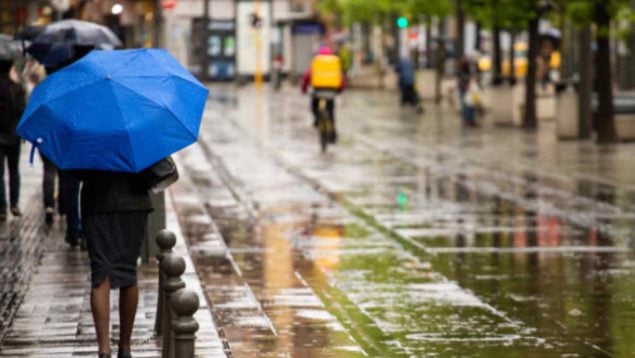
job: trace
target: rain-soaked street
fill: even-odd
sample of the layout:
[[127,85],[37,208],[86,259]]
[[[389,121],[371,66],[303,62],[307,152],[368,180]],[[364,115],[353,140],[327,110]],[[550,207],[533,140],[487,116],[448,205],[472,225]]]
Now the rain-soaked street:
[[202,284],[227,350],[237,357],[359,357],[437,356],[448,357],[631,357],[635,355],[635,263],[632,226],[634,222],[635,145],[603,147],[587,142],[556,142],[553,122],[543,122],[539,133],[526,133],[514,128],[461,128],[454,109],[428,107],[423,117],[397,105],[397,99],[388,92],[352,92],[344,94],[338,104],[339,143],[325,154],[320,153],[306,98],[290,87],[278,93],[254,88],[212,87],[199,142],[178,155],[184,177],[171,191]]

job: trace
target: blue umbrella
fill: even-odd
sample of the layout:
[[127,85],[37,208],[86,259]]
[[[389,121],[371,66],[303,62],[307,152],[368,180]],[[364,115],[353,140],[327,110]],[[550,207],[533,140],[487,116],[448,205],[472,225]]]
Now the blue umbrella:
[[17,128],[17,133],[30,142],[61,169],[88,169],[127,172],[138,172],[197,140],[200,122],[209,91],[185,69],[165,50],[151,49],[114,51],[93,51],[78,61],[56,72],[36,87]]

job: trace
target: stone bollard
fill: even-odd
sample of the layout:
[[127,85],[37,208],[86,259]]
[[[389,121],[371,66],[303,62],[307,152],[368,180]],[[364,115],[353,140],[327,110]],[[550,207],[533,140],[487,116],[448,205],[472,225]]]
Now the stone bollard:
[[195,333],[199,330],[199,325],[193,316],[197,311],[199,307],[199,299],[197,295],[194,291],[187,289],[180,289],[172,295],[170,302],[170,306],[173,313],[174,320],[172,323],[172,331],[171,335],[173,340],[171,346],[174,353],[174,357],[183,358],[194,358],[195,348]]
[[[172,249],[176,243],[176,235],[172,232],[166,229],[159,231],[156,237],[156,242],[160,249],[160,252],[156,256],[159,265],[160,265],[165,255],[172,254]],[[154,330],[157,336],[161,336],[162,332],[162,328],[161,324],[165,301],[163,296],[163,285],[165,281],[165,276],[162,270],[159,270],[158,300],[156,313]]]
[[186,286],[180,276],[185,272],[185,263],[184,259],[173,254],[169,254],[164,256],[160,266],[161,270],[165,275],[165,280],[163,284],[163,290],[164,300],[161,324],[161,330],[164,334],[163,335],[162,357],[165,358],[172,357],[171,352],[172,347],[170,346],[171,338],[170,330],[172,319],[172,313],[169,308],[172,294]]

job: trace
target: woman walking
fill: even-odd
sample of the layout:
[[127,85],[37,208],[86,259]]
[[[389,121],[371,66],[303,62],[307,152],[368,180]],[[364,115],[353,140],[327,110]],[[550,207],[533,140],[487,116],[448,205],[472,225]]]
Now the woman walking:
[[9,172],[9,201],[11,214],[17,217],[22,215],[19,207],[20,178],[19,167],[20,148],[21,146],[20,139],[15,132],[16,128],[25,106],[25,93],[21,86],[10,78],[9,74],[12,67],[12,61],[4,60],[0,60],[0,221],[7,220],[7,204],[6,191],[4,179],[5,167],[5,160],[7,164]]
[[[33,144],[59,168],[73,173],[83,184],[80,197],[82,233],[86,241],[91,267],[91,307],[97,338],[100,358],[110,357],[110,289],[119,289],[119,306],[120,328],[117,354],[120,358],[131,357],[131,339],[138,302],[137,261],[142,243],[147,235],[148,213],[153,209],[148,190],[163,188],[169,183],[161,181],[168,173],[165,165],[154,168],[158,161],[196,141],[204,108],[210,91],[183,68],[166,50],[150,49],[115,51],[93,51],[74,64],[59,71],[37,87],[18,128],[18,133]],[[169,168],[174,173],[175,166],[170,164]],[[52,110],[38,110],[43,106]]]
[[111,353],[109,329],[110,325],[110,289],[119,289],[119,306],[120,326],[118,358],[131,358],[131,338],[138,301],[137,275],[136,268],[141,246],[147,234],[147,218],[152,206],[147,189],[138,174],[110,172],[106,171],[84,171],[77,174],[83,182],[81,193],[81,212],[83,223],[83,229],[90,259],[92,288],[91,293],[91,308],[99,346],[99,358],[111,357]]

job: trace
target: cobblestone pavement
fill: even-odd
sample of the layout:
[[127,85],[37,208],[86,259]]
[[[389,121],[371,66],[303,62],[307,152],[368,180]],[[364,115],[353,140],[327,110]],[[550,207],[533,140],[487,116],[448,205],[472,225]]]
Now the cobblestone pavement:
[[340,144],[321,155],[308,110],[308,99],[294,89],[277,92],[212,87],[213,100],[207,109],[199,143],[180,154],[183,171],[189,177],[174,190],[175,202],[205,292],[230,351],[237,356],[509,356],[630,357],[635,350],[633,343],[635,276],[632,237],[635,146],[601,147],[589,142],[557,142],[552,134],[554,123],[544,122],[539,133],[526,133],[516,129],[497,129],[487,124],[476,130],[461,128],[455,112],[430,107],[423,117],[397,106],[395,97],[375,91],[345,93],[337,110]]
[[[23,183],[28,200],[23,218],[10,220],[3,228],[2,257],[3,317],[2,324],[11,322],[1,342],[0,357],[58,357],[95,356],[97,349],[89,302],[90,296],[90,268],[86,252],[71,249],[63,242],[63,223],[59,219],[50,227],[45,226],[39,193],[40,171],[35,168],[23,168]],[[154,337],[153,330],[157,299],[158,274],[156,265],[152,263],[140,266],[139,275],[140,300],[133,336],[133,351],[136,357],[159,357],[161,353],[161,340]],[[168,204],[168,228],[176,232],[179,239],[174,251],[186,259],[187,268],[183,278],[189,288],[194,289],[201,297],[201,308],[195,316],[201,327],[197,335],[197,357],[224,357],[223,345],[217,334],[209,309],[202,293],[174,213]],[[117,291],[111,291],[111,336],[118,337]],[[118,345],[113,337],[113,347]]]
[[[21,207],[24,215],[20,218],[16,218],[9,215],[9,220],[0,224],[0,341],[1,341],[26,292],[31,276],[36,267],[44,249],[41,244],[45,231],[42,224],[40,197],[38,193],[39,180],[41,169],[37,166],[30,168],[26,165],[26,161],[22,161],[21,171],[23,174],[21,180]],[[24,146],[22,156],[28,155]]]

